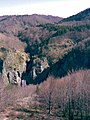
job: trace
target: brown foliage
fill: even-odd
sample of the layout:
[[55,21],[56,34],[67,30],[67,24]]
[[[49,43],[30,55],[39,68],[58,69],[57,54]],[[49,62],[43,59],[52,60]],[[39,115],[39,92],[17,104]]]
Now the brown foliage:
[[40,100],[43,106],[43,109],[47,111],[46,106],[49,107],[51,107],[49,113],[55,114],[59,113],[58,115],[62,114],[60,115],[66,117],[67,117],[68,114],[68,120],[73,120],[75,118],[75,114],[77,118],[80,117],[82,118],[80,119],[88,118],[89,120],[90,108],[90,86],[89,88],[90,82],[90,70],[80,70],[79,72],[75,72],[70,75],[69,73],[68,76],[64,77],[61,79],[55,79],[51,77],[48,78],[46,82],[42,83],[41,87],[40,96],[41,99]]

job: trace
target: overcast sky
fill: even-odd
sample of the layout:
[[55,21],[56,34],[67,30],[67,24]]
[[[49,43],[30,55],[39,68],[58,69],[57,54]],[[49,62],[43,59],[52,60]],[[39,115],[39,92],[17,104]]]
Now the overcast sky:
[[50,15],[64,17],[68,17],[77,13],[87,8],[90,8],[90,0],[0,0],[0,16],[3,15],[19,15],[30,14],[28,15],[33,14],[41,14]]

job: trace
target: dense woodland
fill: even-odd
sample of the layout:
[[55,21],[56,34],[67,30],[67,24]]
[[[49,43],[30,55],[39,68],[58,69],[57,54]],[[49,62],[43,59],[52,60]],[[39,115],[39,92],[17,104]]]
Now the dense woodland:
[[[90,80],[90,70],[81,70],[77,72],[73,72],[72,74],[68,74],[67,76],[60,79],[55,79],[54,77],[50,77],[40,85],[31,85],[24,87],[10,86],[10,85],[6,87],[2,84],[4,83],[0,83],[0,107],[0,111],[4,113],[5,115],[5,111],[8,109],[12,109],[9,112],[9,119],[13,119],[16,118],[26,120],[26,119],[35,120],[47,120],[51,119],[50,120],[56,119],[54,120],[89,120],[90,118],[90,86],[89,88],[90,83],[89,78]],[[25,105],[25,101],[26,103],[28,105]],[[6,108],[9,106],[11,108]],[[25,100],[23,99],[26,98]],[[4,108],[4,112],[3,110]],[[16,113],[17,111],[17,115]]]

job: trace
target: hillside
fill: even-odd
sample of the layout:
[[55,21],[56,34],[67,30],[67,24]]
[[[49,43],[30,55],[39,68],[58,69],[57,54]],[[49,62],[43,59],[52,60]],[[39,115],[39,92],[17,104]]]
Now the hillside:
[[72,26],[83,25],[90,24],[90,8],[89,8],[85,10],[80,12],[80,13],[77,14],[69,17],[61,20],[60,22],[59,20],[59,24],[68,26]]
[[90,81],[90,22],[90,9],[86,9],[86,10],[68,18],[62,18],[51,16],[39,15],[35,14],[33,15],[22,15],[0,16],[0,120],[43,120],[90,120],[90,85],[89,87]]
[[20,31],[26,28],[34,26],[41,24],[49,23],[53,23],[52,24],[56,22],[57,23],[61,20],[63,19],[61,18],[52,16],[48,16],[42,15],[32,14],[34,15],[21,15],[15,16],[17,15],[9,16],[0,16],[0,32],[5,32],[5,33],[17,35],[18,33],[18,31]]
[[[27,85],[29,83],[39,83],[47,78],[49,74],[52,74],[56,76],[56,72],[57,73],[57,77],[59,76],[61,77],[74,70],[78,70],[82,68],[85,69],[90,68],[90,62],[89,64],[90,54],[90,24],[90,9],[81,12],[76,15],[70,17],[65,19],[57,17],[41,15],[33,14],[35,15],[27,15],[21,16],[23,15],[15,16],[16,15],[10,16],[1,16],[0,19],[0,61],[2,64],[1,63],[0,67],[1,75],[2,73],[4,79],[8,79],[7,77],[8,73],[11,74],[9,77],[13,76],[14,67],[20,74],[19,77],[27,81]],[[79,56],[81,56],[81,59],[79,59]],[[32,81],[35,79],[37,81]],[[79,61],[82,59],[82,62]],[[12,79],[11,77],[10,80]]]
[[85,10],[80,12],[80,13],[77,14],[69,17],[65,19],[62,20],[62,22],[75,21],[81,21],[90,20],[90,8],[89,8]]
[[0,91],[3,93],[1,94],[0,95],[0,119],[3,120],[7,119],[8,120],[14,120],[18,119],[27,120],[65,120],[73,120],[71,119],[80,120],[78,119],[85,120],[89,120],[90,118],[90,104],[89,100],[90,96],[90,89],[89,85],[90,81],[90,70],[81,70],[77,72],[73,72],[72,74],[68,74],[68,76],[66,76],[60,79],[60,78],[55,79],[54,77],[48,77],[47,81],[45,81],[39,85],[32,85],[21,87],[13,86],[13,87],[10,85],[7,87],[6,88],[0,80]]

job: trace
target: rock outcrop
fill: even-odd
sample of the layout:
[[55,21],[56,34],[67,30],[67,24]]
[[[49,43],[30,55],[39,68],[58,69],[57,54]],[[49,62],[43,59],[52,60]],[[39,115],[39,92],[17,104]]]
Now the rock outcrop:
[[34,79],[46,69],[49,67],[48,62],[46,58],[40,59],[41,58],[36,58],[34,61],[34,63],[32,71],[32,75],[33,79]]
[[2,73],[3,79],[5,84],[11,83],[12,84],[20,85],[21,83],[21,78],[22,74],[26,69],[26,60],[28,60],[28,55],[25,53],[21,51],[15,51],[17,50],[12,51],[12,50],[8,52],[6,57],[3,63],[3,69]]

